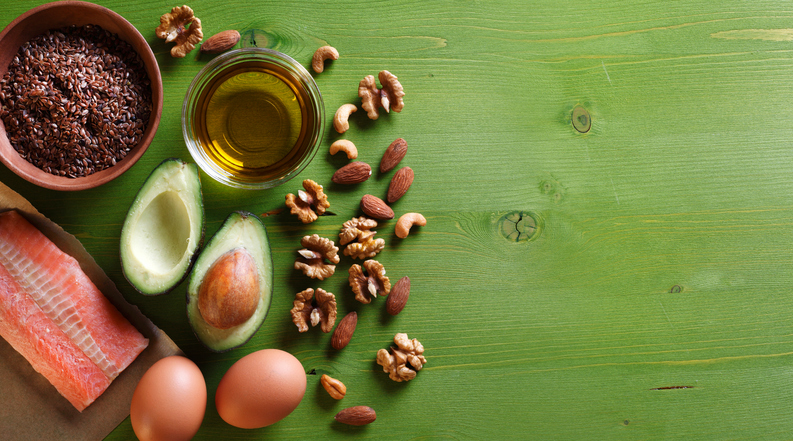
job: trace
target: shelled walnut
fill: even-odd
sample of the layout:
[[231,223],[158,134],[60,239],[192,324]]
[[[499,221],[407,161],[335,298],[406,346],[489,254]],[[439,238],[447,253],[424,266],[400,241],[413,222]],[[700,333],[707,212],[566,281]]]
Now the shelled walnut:
[[301,244],[304,248],[298,251],[300,257],[295,261],[294,268],[300,270],[309,277],[322,280],[334,274],[336,266],[339,262],[338,250],[333,241],[315,234],[308,236],[304,236],[301,240]]
[[335,295],[320,288],[316,289],[316,298],[314,298],[315,292],[313,288],[309,288],[296,295],[291,312],[292,320],[298,328],[299,332],[306,332],[309,328],[309,322],[312,327],[321,324],[321,330],[325,333],[330,332],[335,324],[337,313],[337,306]]
[[385,244],[384,239],[378,238],[374,238],[376,231],[371,230],[378,225],[376,220],[362,216],[345,222],[339,235],[340,239],[340,245],[347,245],[342,254],[355,258],[362,259],[374,257],[384,248]]
[[377,363],[383,367],[384,372],[389,373],[389,378],[397,382],[408,381],[415,378],[418,370],[421,370],[423,366],[427,361],[423,354],[424,352],[424,346],[416,339],[409,340],[406,333],[397,333],[394,338],[394,342],[398,347],[391,347],[391,354],[385,349],[380,349],[377,354]]
[[367,304],[379,295],[389,295],[391,288],[391,284],[383,265],[375,260],[367,260],[363,262],[363,268],[357,264],[352,265],[349,270],[349,283],[355,295],[355,299],[362,303]]
[[358,94],[362,101],[362,108],[366,111],[369,118],[374,120],[378,119],[379,115],[378,111],[379,107],[383,107],[387,113],[391,110],[400,113],[404,106],[403,98],[405,94],[403,87],[396,76],[392,74],[388,71],[384,70],[379,73],[378,78],[383,88],[378,90],[374,76],[370,75],[366,76],[359,84]]
[[172,8],[171,12],[162,15],[160,19],[160,25],[155,29],[155,33],[158,38],[164,39],[166,43],[175,43],[170,52],[173,57],[182,58],[188,53],[194,49],[196,45],[203,39],[203,33],[201,27],[201,20],[194,16],[194,12],[190,7],[183,5],[184,6]]
[[305,179],[302,184],[305,190],[298,191],[298,197],[291,193],[286,195],[286,204],[290,209],[291,214],[296,214],[301,222],[306,223],[312,223],[330,207],[327,196],[323,190],[323,186],[310,179]]

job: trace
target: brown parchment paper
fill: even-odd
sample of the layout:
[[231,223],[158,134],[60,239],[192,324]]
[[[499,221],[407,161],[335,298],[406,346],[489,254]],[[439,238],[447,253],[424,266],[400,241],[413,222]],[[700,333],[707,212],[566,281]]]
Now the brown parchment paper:
[[149,345],[128,368],[121,373],[97,400],[80,413],[40,374],[4,340],[0,337],[0,440],[101,440],[128,416],[133,392],[138,382],[148,368],[158,360],[167,356],[182,353],[175,343],[140,312],[138,308],[128,303],[112,282],[76,238],[42,215],[24,198],[0,182],[0,211],[16,209],[37,227],[61,249],[76,258],[84,271],[94,283],[119,310],[149,341]]

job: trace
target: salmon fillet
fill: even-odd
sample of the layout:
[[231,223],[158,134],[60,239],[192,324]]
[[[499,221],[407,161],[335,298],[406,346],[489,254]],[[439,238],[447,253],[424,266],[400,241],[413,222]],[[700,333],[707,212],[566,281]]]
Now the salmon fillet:
[[110,379],[47,317],[30,297],[21,288],[4,267],[0,265],[0,334],[13,348],[27,359],[36,371],[40,373],[65,397],[80,411],[84,409],[110,385]]
[[[0,323],[3,334],[13,334],[29,339],[28,345],[35,347],[50,345],[42,350],[30,353],[34,360],[18,349],[75,407],[81,410],[101,394],[113,379],[130,364],[147,346],[148,342],[120,313],[96,287],[81,269],[78,262],[60,249],[16,211],[0,212],[0,264],[3,268],[4,282],[0,289],[7,291],[0,301],[11,300],[10,293],[14,293],[15,303],[21,303],[23,297],[39,310],[36,316],[41,321],[34,334],[28,330],[8,329],[17,326],[28,326],[25,320],[12,321],[10,315]],[[104,375],[108,383],[98,393],[79,379],[72,379],[69,385],[59,385],[44,373],[51,370],[78,368],[78,357],[87,360]],[[49,336],[41,333],[52,333],[55,328],[83,355],[76,357],[58,354],[66,346],[61,340],[49,341]],[[82,406],[75,403],[85,403],[81,397],[84,392],[92,399]],[[32,314],[33,307],[29,304],[23,311]],[[94,384],[92,379],[84,378],[86,382]]]

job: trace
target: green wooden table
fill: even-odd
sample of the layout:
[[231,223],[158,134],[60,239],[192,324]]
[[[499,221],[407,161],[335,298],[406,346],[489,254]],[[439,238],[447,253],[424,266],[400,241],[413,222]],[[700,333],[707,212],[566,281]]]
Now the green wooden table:
[[[307,66],[316,47],[335,45],[342,57],[315,78],[324,96],[328,123],[338,105],[357,101],[357,82],[385,68],[399,76],[406,91],[404,111],[370,122],[358,111],[346,136],[359,146],[361,160],[376,165],[389,142],[401,136],[410,144],[405,161],[417,174],[413,188],[393,206],[397,213],[423,212],[429,224],[403,241],[394,237],[392,221],[377,229],[387,247],[378,257],[394,281],[407,274],[413,280],[410,301],[399,317],[387,316],[382,299],[366,306],[355,302],[345,280],[350,258],[343,259],[337,275],[323,282],[311,281],[291,267],[304,234],[337,235],[343,221],[357,215],[362,194],[385,194],[391,174],[374,174],[371,180],[354,187],[330,186],[330,176],[347,160],[327,154],[328,145],[340,136],[328,127],[321,151],[299,178],[271,191],[235,191],[203,177],[207,237],[232,210],[263,212],[282,207],[285,193],[296,192],[303,177],[326,184],[334,214],[306,227],[290,215],[266,216],[275,264],[275,291],[270,316],[247,345],[222,355],[209,352],[192,336],[184,311],[184,284],[165,297],[142,297],[123,279],[118,256],[120,229],[128,207],[147,174],[166,157],[190,158],[181,135],[181,105],[187,86],[208,58],[172,59],[154,32],[159,16],[177,4],[154,1],[100,1],[132,22],[154,47],[162,73],[166,100],[158,133],[148,153],[124,176],[97,189],[67,194],[34,187],[0,166],[0,180],[29,199],[41,212],[78,237],[127,298],[164,331],[200,366],[207,380],[210,404],[197,439],[630,439],[782,439],[793,433],[793,279],[792,123],[793,99],[793,4],[784,1],[650,2],[637,0],[580,2],[536,1],[207,1],[190,2],[208,35],[228,29],[264,31],[269,47],[283,51]],[[290,351],[308,371],[308,389],[298,409],[283,421],[261,430],[240,430],[223,423],[213,406],[214,389],[229,366],[248,352],[272,347]],[[298,333],[288,314],[295,293],[312,285],[338,294],[340,313],[359,311],[358,329],[351,344],[341,352],[330,348],[328,333]],[[393,383],[374,361],[377,350],[388,347],[396,331],[420,339],[429,362],[412,383]],[[361,429],[333,423],[336,412],[352,404],[375,407],[379,420]],[[350,392],[340,403],[330,399],[318,383],[323,372],[345,381]],[[40,2],[20,1],[0,4],[2,26]],[[134,439],[128,418],[108,439]]]

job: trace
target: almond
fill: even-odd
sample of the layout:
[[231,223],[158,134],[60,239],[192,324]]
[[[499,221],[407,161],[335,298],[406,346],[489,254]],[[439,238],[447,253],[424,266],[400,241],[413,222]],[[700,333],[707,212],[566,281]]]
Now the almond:
[[205,53],[214,54],[223,52],[232,48],[240,41],[240,33],[235,30],[227,30],[214,35],[208,39],[201,45],[200,52]]
[[400,313],[405,306],[409,297],[410,285],[410,279],[408,276],[404,276],[394,285],[388,297],[386,304],[386,311],[391,315],[396,315]]
[[387,199],[388,203],[394,203],[404,195],[412,184],[414,179],[414,171],[409,167],[403,167],[395,173],[391,180],[387,194]]
[[386,220],[393,219],[394,215],[393,211],[384,201],[377,197],[369,194],[367,194],[362,197],[360,205],[362,211],[369,217],[380,220]]
[[387,172],[395,167],[405,157],[407,150],[407,143],[403,138],[399,138],[392,142],[385,152],[381,160],[379,168],[381,173]]
[[357,184],[366,181],[371,176],[372,172],[370,165],[364,162],[356,161],[348,164],[338,169],[332,177],[332,182],[340,184]]
[[344,348],[350,341],[357,325],[357,312],[354,311],[347,314],[341,321],[336,328],[331,339],[331,344],[333,348],[340,350]]
[[367,406],[355,406],[343,410],[336,414],[335,420],[340,423],[349,425],[360,426],[372,423],[376,420],[376,414],[375,410]]

